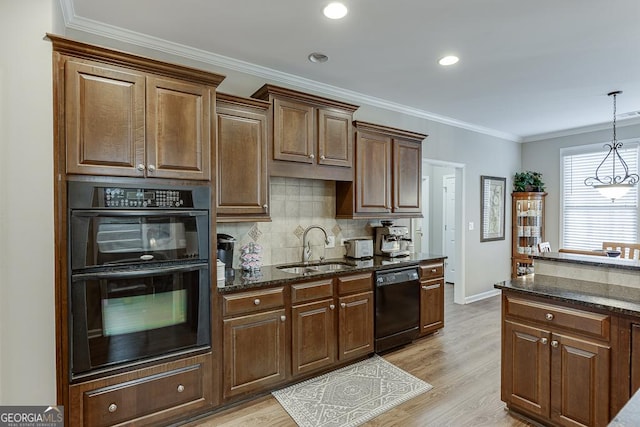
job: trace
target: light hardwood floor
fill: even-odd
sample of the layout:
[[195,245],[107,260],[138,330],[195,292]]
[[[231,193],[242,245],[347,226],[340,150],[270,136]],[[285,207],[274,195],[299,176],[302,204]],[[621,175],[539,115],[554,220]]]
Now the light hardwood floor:
[[[500,399],[500,326],[501,316],[499,296],[462,306],[453,304],[453,285],[447,284],[445,295],[445,328],[438,333],[416,341],[410,345],[383,355],[386,360],[433,385],[432,390],[399,405],[365,424],[367,426],[492,426],[527,426],[531,425],[516,418],[505,410],[505,405]],[[285,427],[297,426],[272,395],[268,395],[211,416],[191,425],[200,427],[239,426],[277,426]]]

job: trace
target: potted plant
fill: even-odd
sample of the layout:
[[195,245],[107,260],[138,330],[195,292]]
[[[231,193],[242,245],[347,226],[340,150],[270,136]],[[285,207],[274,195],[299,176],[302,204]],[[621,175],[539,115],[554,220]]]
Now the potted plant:
[[544,182],[542,180],[542,174],[538,172],[526,171],[527,172],[515,173],[514,178],[513,186],[514,192],[544,192],[545,186]]

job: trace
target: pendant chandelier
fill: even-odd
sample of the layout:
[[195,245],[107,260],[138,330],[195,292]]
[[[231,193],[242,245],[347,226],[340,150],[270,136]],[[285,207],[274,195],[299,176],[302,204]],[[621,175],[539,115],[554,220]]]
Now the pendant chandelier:
[[[613,96],[613,138],[611,142],[604,145],[604,147],[609,149],[608,153],[596,169],[595,176],[586,178],[584,182],[586,186],[591,186],[599,191],[605,197],[609,198],[613,202],[618,198],[622,197],[639,181],[640,177],[634,173],[630,174],[627,164],[620,155],[618,151],[623,145],[622,143],[617,141],[616,134],[616,96],[622,93],[622,91],[609,92],[607,96]],[[601,167],[606,164],[608,160],[611,162],[611,175],[603,176],[600,173]],[[624,176],[616,175],[616,164],[620,173],[624,172]]]

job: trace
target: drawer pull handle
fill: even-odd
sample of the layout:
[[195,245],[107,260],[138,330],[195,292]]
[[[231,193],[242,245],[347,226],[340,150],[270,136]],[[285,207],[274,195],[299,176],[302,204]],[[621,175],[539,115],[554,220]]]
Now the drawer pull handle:
[[177,389],[178,393],[182,393],[185,389],[185,387],[181,384],[180,383],[177,387]]
[[553,348],[557,348],[559,344],[557,340],[553,340],[551,343],[551,345]]
[[436,273],[437,272],[437,268],[436,270],[435,268],[431,270],[432,273]]
[[341,303],[340,306],[341,304],[341,308],[346,308],[346,303]]
[[285,322],[286,320],[286,316],[284,315],[283,314],[280,318],[282,322]]
[[543,337],[540,341],[541,341],[541,344],[546,345],[548,343],[548,339]]
[[261,303],[260,299],[256,298],[254,301],[254,305],[256,305],[256,306],[260,304]]
[[335,305],[334,304],[330,304],[329,308],[332,310],[336,309],[335,308]]
[[551,313],[547,313],[545,316],[546,320],[550,321],[554,319],[554,315]]
[[424,285],[423,284],[422,289],[426,291],[429,290],[438,289],[440,286],[440,284],[436,284],[434,285],[428,285],[430,286]]
[[116,412],[117,408],[117,405],[114,403],[113,403],[109,405],[108,410],[111,414],[112,413]]

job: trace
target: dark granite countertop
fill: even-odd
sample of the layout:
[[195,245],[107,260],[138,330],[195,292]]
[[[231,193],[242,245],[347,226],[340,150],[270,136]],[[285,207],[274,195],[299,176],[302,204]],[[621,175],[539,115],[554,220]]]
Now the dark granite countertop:
[[[291,284],[307,279],[317,279],[335,276],[341,274],[345,274],[378,270],[406,266],[417,265],[421,262],[446,258],[446,256],[435,254],[416,253],[405,257],[391,258],[376,256],[368,260],[358,260],[346,258],[328,259],[322,262],[327,263],[349,263],[347,268],[332,272],[299,274],[288,273],[278,269],[278,265],[263,266],[260,270],[251,273],[235,269],[227,272],[227,276],[223,287],[217,287],[219,293],[227,293],[269,286]],[[290,263],[282,265],[291,265],[295,263]]]
[[640,423],[640,390],[635,393],[618,414],[613,419],[608,426],[611,427],[637,427]]
[[545,260],[566,263],[578,264],[599,267],[603,267],[627,270],[636,270],[640,271],[640,261],[631,259],[614,258],[610,257],[594,255],[583,255],[567,253],[549,252],[532,256],[534,259]]
[[558,301],[572,303],[585,306],[633,316],[640,316],[640,288],[593,282],[536,274],[524,276],[495,284],[494,288],[508,290],[530,295],[545,297]]

